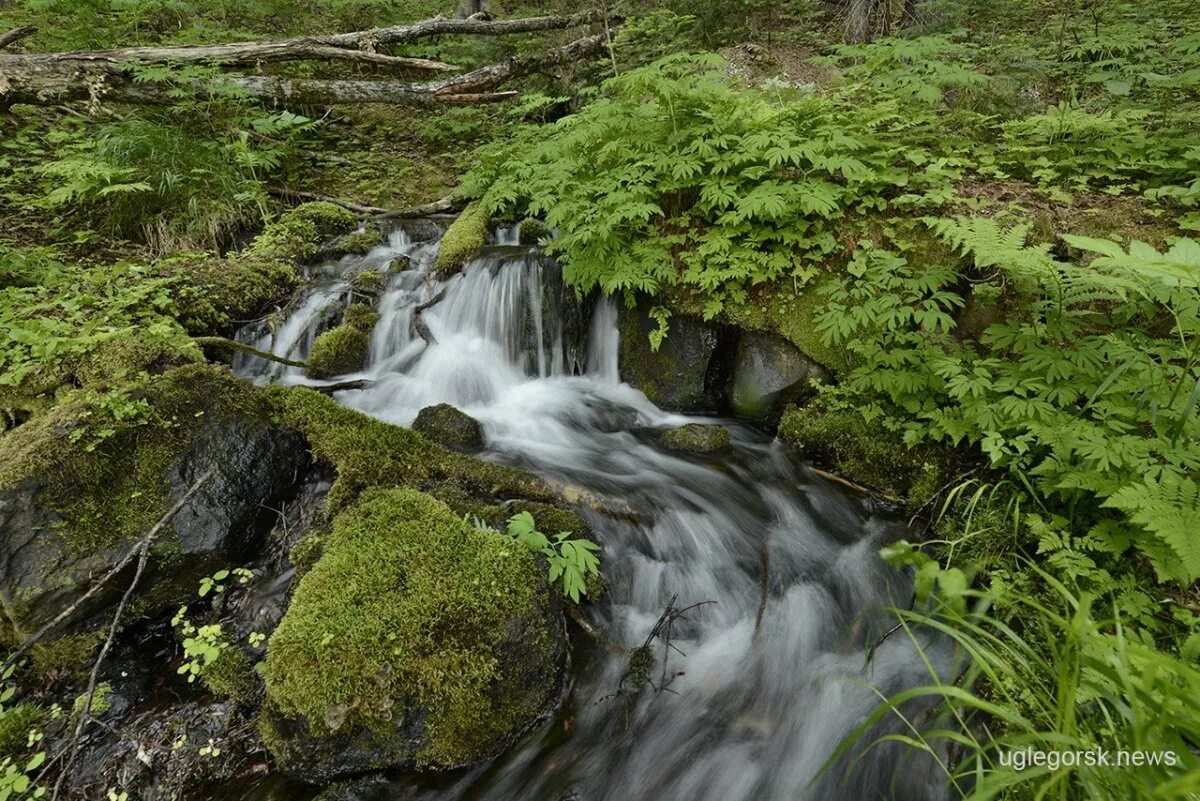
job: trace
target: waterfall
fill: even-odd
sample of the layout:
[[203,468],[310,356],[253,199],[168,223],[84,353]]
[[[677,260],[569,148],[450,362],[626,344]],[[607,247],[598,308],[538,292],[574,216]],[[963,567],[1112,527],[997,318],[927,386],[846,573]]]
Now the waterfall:
[[[557,267],[538,252],[518,245],[515,230],[503,229],[460,274],[444,278],[433,271],[436,238],[395,234],[369,255],[336,263],[272,335],[258,330],[256,344],[280,355],[303,356],[328,309],[346,301],[347,281],[355,271],[404,257],[409,267],[389,275],[378,300],[379,323],[373,332],[364,388],[336,392],[339,402],[396,424],[409,425],[422,407],[446,401],[481,421],[488,446],[484,456],[581,488],[614,514],[582,509],[603,545],[603,568],[610,585],[606,598],[585,608],[590,621],[626,648],[640,646],[673,596],[681,607],[700,603],[673,627],[670,652],[657,643],[653,684],[635,693],[625,678],[628,660],[584,639],[577,641],[572,692],[560,717],[528,735],[494,763],[432,787],[396,784],[395,798],[512,801],[799,801],[941,798],[943,782],[931,760],[893,744],[878,746],[843,777],[856,752],[821,772],[837,747],[880,703],[872,686],[887,694],[931,680],[910,636],[883,636],[893,621],[879,608],[908,602],[912,585],[878,558],[879,548],[898,535],[902,525],[866,500],[815,477],[771,439],[750,427],[722,419],[734,438],[728,453],[701,457],[667,451],[658,445],[654,431],[697,419],[664,412],[618,378],[618,307],[609,299],[597,301],[588,324],[548,292]],[[239,361],[238,370],[258,381],[306,381],[298,372],[251,358]],[[933,640],[923,644],[937,664],[946,661],[945,646]]]

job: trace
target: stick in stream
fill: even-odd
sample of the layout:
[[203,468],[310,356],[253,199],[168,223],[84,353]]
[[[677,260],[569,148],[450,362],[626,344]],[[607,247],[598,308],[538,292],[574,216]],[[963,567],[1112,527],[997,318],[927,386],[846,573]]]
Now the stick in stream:
[[241,342],[223,337],[211,336],[204,337],[194,337],[195,341],[202,346],[239,351],[256,357],[290,366],[308,369],[308,362],[293,360],[263,351]]

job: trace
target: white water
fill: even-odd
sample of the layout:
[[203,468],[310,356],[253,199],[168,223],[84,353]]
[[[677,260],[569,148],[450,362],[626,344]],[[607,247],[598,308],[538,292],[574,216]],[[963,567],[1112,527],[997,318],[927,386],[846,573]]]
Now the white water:
[[[624,658],[577,637],[572,690],[563,711],[491,765],[431,787],[398,782],[383,798],[528,801],[800,801],[942,798],[937,773],[929,762],[893,745],[875,749],[847,774],[848,758],[821,772],[836,748],[879,704],[875,687],[886,694],[929,681],[921,661],[904,633],[884,638],[868,665],[867,652],[892,622],[876,608],[909,600],[908,581],[878,560],[878,548],[897,533],[897,523],[872,511],[869,503],[811,476],[783,450],[753,430],[730,423],[735,445],[727,455],[699,458],[664,451],[655,444],[653,431],[689,420],[660,410],[617,377],[617,309],[610,301],[596,303],[587,332],[585,372],[574,376],[563,315],[547,311],[543,284],[554,267],[538,255],[513,246],[512,232],[500,232],[494,249],[448,280],[436,280],[428,269],[436,248],[398,232],[362,262],[379,267],[399,253],[411,256],[413,269],[394,275],[379,301],[380,322],[373,336],[369,366],[357,376],[375,382],[366,389],[336,393],[339,401],[396,424],[409,425],[421,407],[450,402],[482,422],[488,444],[485,455],[582,488],[617,515],[584,510],[604,546],[603,568],[611,589],[605,601],[586,607],[589,619],[626,647],[640,646],[673,595],[681,606],[710,601],[676,625],[666,665],[670,691],[616,692],[628,667]],[[312,291],[273,337],[259,335],[258,345],[302,359],[324,312],[345,294],[345,283],[335,280]],[[262,380],[304,381],[299,373],[249,359],[239,369]],[[418,334],[413,309],[445,292],[442,299],[419,315],[431,342]],[[658,642],[655,684],[663,675],[663,647]]]

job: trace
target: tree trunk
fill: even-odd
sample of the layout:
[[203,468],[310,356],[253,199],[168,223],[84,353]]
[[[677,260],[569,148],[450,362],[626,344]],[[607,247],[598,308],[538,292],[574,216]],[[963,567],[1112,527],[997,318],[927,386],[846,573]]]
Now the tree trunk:
[[[326,36],[219,45],[130,48],[115,50],[27,55],[0,55],[0,110],[14,104],[54,105],[83,100],[95,105],[104,100],[136,104],[177,102],[177,84],[134,81],[129,64],[217,64],[233,67],[292,60],[337,59],[435,71],[457,70],[453,66],[434,61],[396,57],[375,53],[375,44],[407,42],[452,32],[496,35],[579,26],[597,18],[594,13],[562,17],[544,17],[499,21],[434,19],[408,25]],[[538,56],[515,57],[449,78],[419,83],[382,80],[341,80],[229,74],[185,84],[199,94],[205,94],[215,80],[237,87],[247,96],[256,100],[317,105],[352,103],[384,103],[419,106],[484,103],[507,99],[517,93],[490,91],[507,80],[587,57],[601,50],[607,41],[602,34],[579,39]]]
[[854,44],[867,43],[871,38],[871,12],[874,5],[874,0],[850,0],[847,11],[846,32],[845,36],[847,43]]

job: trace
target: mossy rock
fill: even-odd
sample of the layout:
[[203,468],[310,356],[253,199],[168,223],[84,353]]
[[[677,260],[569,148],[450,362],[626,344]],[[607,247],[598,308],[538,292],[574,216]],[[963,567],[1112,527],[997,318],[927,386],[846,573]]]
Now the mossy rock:
[[308,376],[315,379],[327,379],[336,376],[359,371],[365,367],[370,347],[370,334],[357,325],[344,324],[320,334],[314,342],[308,358]]
[[384,278],[378,271],[366,270],[354,275],[351,280],[351,286],[357,296],[364,296],[373,302],[384,288]]
[[777,335],[748,331],[739,336],[733,370],[733,378],[730,396],[731,410],[738,416],[772,425],[776,424],[784,408],[815,392],[815,385],[828,379],[827,371],[790,342]]
[[[194,365],[144,379],[120,398],[83,396],[0,436],[0,605],[19,634],[28,635],[76,600],[204,474],[212,470],[212,478],[178,511],[155,545],[155,558],[141,585],[154,605],[176,604],[194,594],[199,575],[248,552],[263,509],[275,506],[290,493],[295,476],[308,459],[302,438],[273,424],[269,393],[233,378],[226,368]],[[114,586],[92,598],[72,621],[78,624],[114,601],[121,588]]]
[[521,245],[528,246],[537,246],[543,239],[550,237],[550,230],[542,221],[535,218],[527,218],[520,223],[518,231],[518,240]]
[[489,226],[489,216],[480,204],[470,204],[446,231],[439,244],[435,264],[436,271],[443,274],[452,274],[458,272],[477,255],[486,243]]
[[30,750],[28,746],[28,733],[40,729],[50,718],[50,711],[33,703],[19,703],[0,712],[0,759],[10,758],[15,761]]
[[360,230],[345,235],[335,240],[329,248],[330,252],[335,255],[365,255],[373,249],[382,245],[384,241],[382,234],[378,228],[373,226],[367,226]]
[[325,541],[324,536],[318,532],[311,532],[297,541],[288,552],[288,561],[295,570],[297,577],[302,576],[312,568],[323,554]]
[[466,451],[477,450],[483,446],[483,432],[479,422],[450,404],[445,403],[422,408],[418,413],[413,425],[413,429],[435,441],[453,449]]
[[801,450],[805,457],[834,469],[853,480],[898,498],[906,497],[915,485],[922,487],[938,480],[947,455],[931,447],[908,448],[899,432],[890,430],[877,421],[868,421],[855,409],[834,408],[821,394],[804,406],[784,411],[778,430],[778,437]]
[[722,409],[727,401],[733,346],[731,332],[719,325],[707,323],[698,317],[680,315],[672,316],[669,323],[669,332],[656,351],[652,348],[649,337],[658,325],[649,315],[649,303],[643,300],[634,308],[623,308],[619,315],[620,340],[619,347],[619,370],[621,379],[643,392],[649,400],[664,409],[689,412],[716,411]]
[[243,703],[250,703],[256,697],[259,685],[253,666],[248,656],[235,645],[226,645],[215,659],[204,666],[200,674],[200,679],[207,689],[218,697],[227,698]]
[[334,467],[337,478],[327,497],[327,508],[334,513],[350,502],[362,491],[371,487],[413,486],[422,488],[438,486],[450,482],[472,497],[494,503],[498,499],[520,498],[532,501],[554,502],[558,496],[540,479],[519,469],[480,460],[450,450],[415,431],[386,423],[339,404],[331,398],[307,388],[297,387],[274,387],[267,391],[274,394],[281,422],[299,432],[307,439],[314,457]]
[[236,321],[254,318],[270,305],[284,300],[299,286],[301,278],[297,266],[315,257],[321,243],[336,235],[353,229],[358,224],[353,214],[332,204],[318,202],[302,205],[288,211],[270,225],[243,251],[223,258],[208,254],[187,254],[162,261],[157,266],[158,274],[175,279],[172,290],[177,308],[177,316],[190,333],[198,335],[231,333]]
[[668,430],[661,434],[659,438],[660,443],[670,449],[695,453],[711,453],[727,448],[731,442],[731,434],[725,426],[691,423]]
[[559,595],[547,585],[545,567],[529,552],[502,536],[465,523],[443,503],[414,489],[371,489],[335,518],[322,558],[299,583],[287,613],[270,640],[264,674],[268,699],[261,719],[263,740],[285,773],[316,784],[381,768],[447,769],[475,764],[497,754],[558,702],[565,656],[565,635]]

